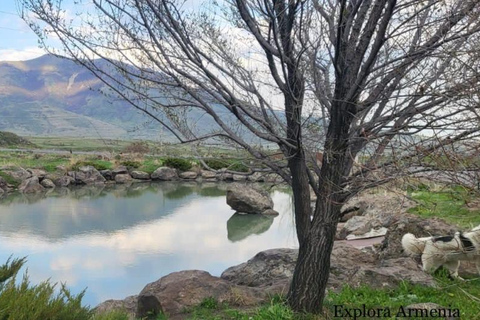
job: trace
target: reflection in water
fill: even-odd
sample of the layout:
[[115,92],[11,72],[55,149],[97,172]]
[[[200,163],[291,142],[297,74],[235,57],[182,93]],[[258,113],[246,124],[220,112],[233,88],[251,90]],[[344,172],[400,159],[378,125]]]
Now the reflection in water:
[[256,214],[241,214],[235,213],[227,222],[228,239],[233,242],[239,241],[244,239],[251,235],[255,234],[259,235],[263,233],[268,230],[273,223],[274,219],[273,217]]
[[228,267],[246,261],[259,251],[276,247],[296,247],[290,196],[286,193],[275,191],[272,195],[276,209],[281,214],[274,219],[260,216],[237,217],[225,202],[225,185],[205,184],[158,183],[154,184],[136,184],[129,188],[125,185],[107,186],[100,188],[85,187],[80,189],[57,189],[45,197],[28,197],[18,194],[0,200],[0,264],[12,254],[16,257],[28,256],[27,268],[33,284],[49,278],[56,282],[65,282],[76,294],[88,286],[84,302],[92,306],[106,299],[119,299],[140,292],[144,285],[174,271],[190,269],[203,269],[217,276]]

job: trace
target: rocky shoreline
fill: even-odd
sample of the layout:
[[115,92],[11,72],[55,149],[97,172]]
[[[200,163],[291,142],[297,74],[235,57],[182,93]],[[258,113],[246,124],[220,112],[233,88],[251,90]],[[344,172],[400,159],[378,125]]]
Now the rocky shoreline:
[[[297,249],[278,248],[260,252],[247,262],[228,268],[219,276],[213,276],[206,271],[190,270],[171,273],[145,286],[140,293],[122,300],[108,300],[97,306],[95,310],[100,313],[116,310],[122,310],[128,314],[130,319],[141,318],[149,315],[163,313],[168,315],[170,319],[184,319],[186,310],[199,304],[205,299],[214,297],[219,303],[226,302],[232,307],[254,307],[269,301],[272,294],[286,294],[292,277],[298,253]],[[439,219],[424,219],[406,212],[409,205],[404,203],[401,196],[394,197],[387,195],[388,201],[385,201],[385,195],[380,196],[367,194],[352,200],[349,205],[356,204],[362,207],[358,216],[372,217],[377,213],[384,213],[379,219],[384,220],[388,230],[381,243],[359,249],[347,241],[336,241],[332,253],[328,289],[337,292],[345,285],[355,287],[367,285],[373,288],[395,288],[403,281],[424,286],[437,287],[437,283],[433,277],[422,270],[418,259],[407,256],[401,248],[401,238],[407,231],[418,235],[441,234],[449,234],[455,228]],[[370,217],[364,226],[346,232],[344,223],[339,225],[337,238],[345,238],[345,232],[353,234],[359,230],[366,230],[372,226]],[[477,274],[474,264],[462,263],[459,274]],[[389,210],[384,212],[386,205]]]
[[4,177],[0,176],[0,196],[17,190],[23,193],[39,193],[57,187],[67,187],[83,185],[122,184],[127,184],[154,181],[181,181],[214,182],[226,181],[237,182],[258,182],[281,183],[280,177],[274,174],[263,174],[259,173],[241,174],[235,174],[227,171],[226,169],[214,171],[200,170],[182,172],[176,169],[163,166],[158,168],[150,174],[146,172],[121,166],[111,170],[98,170],[92,166],[81,166],[74,170],[69,170],[63,166],[59,166],[55,172],[47,172],[41,169],[24,168],[17,166],[4,166],[0,168],[0,172],[12,179],[17,184],[9,183]]

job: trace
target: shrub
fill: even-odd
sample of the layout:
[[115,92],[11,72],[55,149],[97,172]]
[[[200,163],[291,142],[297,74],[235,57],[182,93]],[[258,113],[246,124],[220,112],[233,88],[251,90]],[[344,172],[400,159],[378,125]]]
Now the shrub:
[[130,169],[131,168],[135,168],[135,169],[140,167],[141,165],[141,163],[137,161],[129,160],[125,160],[121,162],[122,165]]
[[51,284],[48,280],[34,286],[30,285],[28,278],[26,275],[18,286],[16,283],[16,275],[25,262],[25,258],[9,260],[0,268],[0,319],[21,319],[42,320],[46,319],[57,320],[68,320],[72,319],[83,320],[92,318],[92,311],[87,308],[81,306],[81,301],[85,292],[83,292],[76,296],[72,295],[64,285],[61,286],[59,292],[55,293],[56,284]]
[[192,164],[187,160],[179,158],[168,158],[164,160],[163,164],[166,166],[177,169],[181,171],[187,171],[192,168]]

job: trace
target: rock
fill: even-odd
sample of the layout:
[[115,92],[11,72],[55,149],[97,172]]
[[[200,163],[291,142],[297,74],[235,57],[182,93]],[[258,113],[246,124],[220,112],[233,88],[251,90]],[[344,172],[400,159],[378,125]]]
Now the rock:
[[28,194],[31,193],[37,193],[45,191],[45,188],[39,183],[39,179],[36,175],[32,177],[27,179],[23,181],[22,182],[18,188],[20,192]]
[[128,173],[126,174],[119,174],[115,175],[115,182],[119,184],[125,184],[130,183],[132,182],[132,178]]
[[169,181],[174,180],[178,177],[175,169],[167,167],[161,167],[157,169],[151,174],[151,179],[154,180]]
[[207,298],[213,298],[220,303],[227,303],[231,306],[255,306],[267,299],[267,290],[235,285],[228,281],[217,277],[211,276],[208,272],[195,270],[189,270],[172,273],[158,280],[147,285],[139,294],[138,299],[136,318],[142,318],[150,315],[156,315],[162,312],[169,316],[173,316],[183,312],[186,309],[197,305]]
[[225,172],[223,171],[219,171],[216,176],[216,179],[220,181],[233,181],[233,174],[231,173]]
[[0,171],[5,172],[3,173],[7,174],[16,180],[20,182],[32,177],[32,174],[26,170],[20,167],[16,166],[2,166],[4,167],[0,167]]
[[45,178],[39,183],[44,187],[47,188],[55,188],[55,185],[53,181],[49,179]]
[[239,184],[232,184],[227,190],[227,195],[226,200],[228,205],[234,210],[244,213],[263,213],[265,210],[273,208],[273,202],[270,196],[266,191],[257,189],[247,186]]
[[125,166],[120,166],[112,170],[112,174],[114,178],[117,174],[127,174],[128,172],[128,168]]
[[262,215],[275,216],[279,215],[279,214],[276,210],[270,209],[268,209],[264,211],[263,210]]
[[401,244],[401,239],[405,233],[411,233],[418,237],[423,237],[435,235],[450,235],[457,231],[454,227],[437,218],[425,219],[409,214],[404,214],[396,218],[397,222],[392,225],[386,235],[384,240],[378,249],[380,258],[382,259],[395,258],[403,256],[407,256],[403,251]]
[[58,165],[57,167],[56,165],[56,170],[64,173],[67,171],[67,167],[64,165]]
[[0,188],[0,197],[2,197],[6,192],[4,189]]
[[358,235],[354,234],[349,234],[347,237],[346,235],[346,240],[366,239],[369,238],[384,236],[388,231],[388,229],[384,227],[379,227],[381,228],[375,228],[363,234]]
[[97,314],[102,314],[114,311],[121,311],[127,313],[129,320],[134,320],[136,312],[138,296],[130,296],[122,300],[108,300],[103,302],[96,307],[95,306],[94,313]]
[[[436,286],[434,278],[421,270],[417,264],[410,259],[385,261],[378,264],[375,255],[371,252],[360,250],[348,244],[335,242],[331,257],[330,275],[327,289],[339,290],[346,284],[356,287],[365,284],[377,288],[387,287],[391,288],[395,287],[402,281],[406,280],[416,284],[428,286]],[[291,280],[295,266],[298,250],[294,249],[274,249],[261,252],[247,262],[227,269],[223,272],[221,277],[236,284],[258,287],[271,285],[278,282],[287,282]]]
[[238,285],[244,285],[253,287],[257,287],[271,285],[278,281],[285,280],[291,280],[295,266],[298,254],[298,249],[283,249],[271,249],[257,253],[253,258],[242,264],[228,268],[221,274],[221,278],[232,282]]
[[260,215],[242,215],[235,213],[227,222],[227,236],[230,241],[234,242],[242,240],[254,234],[258,235],[263,233],[267,231],[273,223],[274,219],[268,216]]
[[216,178],[216,173],[211,171],[205,170],[201,170],[201,176],[203,179],[212,180]]
[[67,187],[75,184],[75,179],[69,176],[63,176],[59,177],[54,180],[53,181],[56,186],[61,187]]
[[0,189],[3,189],[5,192],[8,188],[8,184],[4,179],[4,178],[0,176]]
[[135,179],[142,180],[148,180],[150,179],[150,175],[147,173],[142,171],[136,170],[134,170],[130,172],[131,177]]
[[196,172],[192,171],[187,171],[179,174],[179,176],[181,179],[192,180],[197,178],[198,174]]
[[247,180],[253,182],[264,182],[265,180],[265,178],[263,174],[259,172],[254,172],[254,173],[248,176],[247,175]]
[[106,180],[113,180],[114,178],[114,176],[111,170],[107,169],[105,170],[101,170],[100,173]]
[[100,174],[100,172],[92,166],[83,166],[78,168],[78,170],[75,174],[75,179],[76,183],[81,184],[88,184],[86,185],[103,183],[107,180]]
[[46,174],[46,172],[45,170],[37,169],[27,169],[27,170],[31,175],[36,176],[41,180],[45,178]]
[[452,320],[456,320],[460,319],[460,310],[450,307],[444,307],[438,304],[430,302],[425,303],[418,303],[409,305],[403,308],[403,310],[398,311],[403,313],[401,313],[398,318],[401,319],[406,319],[402,316],[405,316],[409,319],[414,319],[427,318],[431,317],[437,319]]
[[245,181],[247,180],[247,176],[245,175],[233,174],[232,179],[233,177],[233,181],[238,181],[236,182]]

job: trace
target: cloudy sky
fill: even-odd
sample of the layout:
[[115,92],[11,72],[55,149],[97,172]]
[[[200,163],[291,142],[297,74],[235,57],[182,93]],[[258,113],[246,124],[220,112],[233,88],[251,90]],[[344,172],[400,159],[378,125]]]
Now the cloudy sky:
[[16,3],[16,0],[0,0],[0,61],[9,61],[26,60],[37,57],[43,54],[42,50],[38,48],[37,39],[35,35],[18,15],[19,10]]

